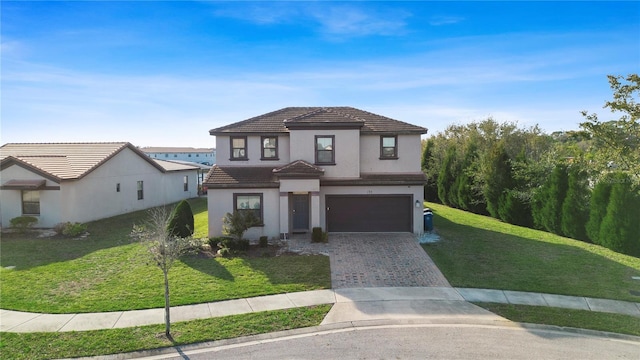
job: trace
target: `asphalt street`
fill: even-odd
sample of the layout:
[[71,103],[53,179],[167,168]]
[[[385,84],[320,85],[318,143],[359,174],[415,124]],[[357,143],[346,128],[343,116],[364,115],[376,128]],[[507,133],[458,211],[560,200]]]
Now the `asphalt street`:
[[579,332],[550,327],[524,328],[516,324],[505,326],[453,324],[417,324],[413,325],[393,325],[354,327],[303,334],[286,335],[275,338],[251,339],[245,342],[177,351],[171,354],[159,355],[142,358],[148,360],[169,359],[173,360],[226,359],[421,359],[610,359],[638,359],[640,355],[640,343],[634,340]]

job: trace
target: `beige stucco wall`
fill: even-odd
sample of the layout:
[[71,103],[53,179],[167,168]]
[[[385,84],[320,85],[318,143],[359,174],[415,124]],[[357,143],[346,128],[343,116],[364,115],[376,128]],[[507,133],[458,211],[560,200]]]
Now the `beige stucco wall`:
[[[59,191],[47,190],[40,191],[40,200],[41,212],[37,227],[54,227],[57,223],[66,221],[77,222],[86,222],[179,201],[197,196],[197,174],[196,170],[163,173],[129,149],[125,149],[83,178],[78,180],[61,182]],[[20,190],[2,190],[2,225],[7,227],[10,219],[16,216],[16,212],[21,213]],[[20,167],[14,165],[2,171],[2,182],[12,179],[39,179],[38,175],[26,170],[16,173]],[[144,200],[137,200],[137,183],[140,180],[144,182]],[[186,174],[189,182],[188,191],[184,192],[183,181]],[[120,182],[120,192],[116,192],[116,186]]]
[[291,148],[292,160],[304,160],[312,164],[315,164],[315,136],[330,135],[335,135],[334,149],[335,153],[335,161],[336,165],[318,165],[325,170],[323,178],[358,178],[360,175],[360,133],[358,129],[352,130],[296,130],[291,132]]
[[325,201],[326,195],[412,195],[412,206],[418,199],[420,206],[417,208],[413,205],[413,232],[418,234],[423,232],[423,209],[422,205],[423,201],[423,186],[332,186],[328,187],[322,187],[320,193],[320,224],[322,224],[323,229],[326,228],[326,205]]
[[263,216],[264,226],[256,227],[249,229],[245,234],[245,238],[253,240],[257,240],[260,236],[267,236],[270,238],[279,238],[280,221],[279,212],[280,203],[279,190],[276,188],[266,188],[261,189],[208,189],[209,238],[223,235],[223,219],[226,213],[232,212],[234,207],[233,200],[233,194],[256,193],[261,193],[263,196]]
[[421,172],[420,166],[421,156],[420,150],[421,148],[420,135],[397,135],[398,155],[398,159],[390,160],[380,160],[380,135],[363,135],[361,138],[360,154],[361,164],[360,168],[362,173],[402,173],[406,172],[413,173]]

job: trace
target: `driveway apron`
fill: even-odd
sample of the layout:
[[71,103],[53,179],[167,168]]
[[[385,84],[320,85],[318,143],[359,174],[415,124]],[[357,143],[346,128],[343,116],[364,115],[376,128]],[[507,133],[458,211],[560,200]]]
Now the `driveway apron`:
[[329,237],[330,247],[330,259],[332,288],[387,287],[451,287],[449,283],[431,259],[418,243],[414,235],[409,233],[331,233]]

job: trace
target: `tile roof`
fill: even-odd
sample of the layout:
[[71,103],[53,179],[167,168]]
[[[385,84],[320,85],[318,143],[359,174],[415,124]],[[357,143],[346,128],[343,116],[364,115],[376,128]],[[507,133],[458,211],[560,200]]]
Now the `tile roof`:
[[277,176],[290,177],[314,177],[316,178],[324,174],[324,169],[309,163],[303,160],[298,160],[291,163],[278,168],[273,169],[273,173]]
[[131,150],[162,172],[178,170],[174,167],[170,169],[165,168],[128,142],[113,142],[109,143],[9,143],[0,147],[0,161],[3,167],[12,162],[17,162],[57,181],[78,179],[83,177],[107,161],[121,151],[127,148]]
[[288,126],[321,125],[333,125],[338,126],[348,124],[362,128],[361,133],[400,133],[423,134],[427,132],[426,128],[414,125],[351,107],[289,107],[261,115],[225,126],[210,130],[210,135],[242,134],[289,133]]
[[274,167],[251,167],[229,166],[219,166],[215,165],[210,170],[203,184],[210,188],[247,188],[270,187],[279,187],[279,183],[276,178],[273,172]]

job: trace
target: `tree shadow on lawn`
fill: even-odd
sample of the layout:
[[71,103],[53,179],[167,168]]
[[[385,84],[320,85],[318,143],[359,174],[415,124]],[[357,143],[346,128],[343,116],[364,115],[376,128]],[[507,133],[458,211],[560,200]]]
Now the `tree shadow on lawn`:
[[[640,281],[632,279],[632,276],[640,276],[640,259],[616,253],[595,245],[560,237],[540,231],[517,227],[510,229],[523,235],[521,236],[483,229],[469,225],[461,224],[439,215],[434,211],[434,227],[443,240],[436,243],[423,245],[423,247],[453,286],[536,292],[633,301],[638,302],[640,297],[630,294],[635,290],[640,290]],[[622,263],[638,263],[637,267],[628,266]]]
[[186,256],[180,259],[183,263],[191,268],[209,276],[223,280],[228,281],[236,281],[232,273],[228,271],[229,270],[213,258],[197,255],[189,255],[191,256]]

